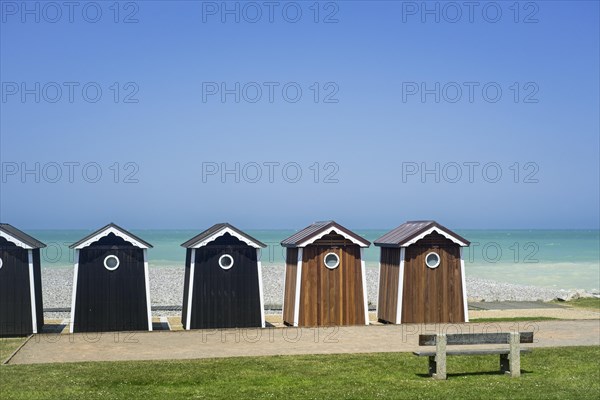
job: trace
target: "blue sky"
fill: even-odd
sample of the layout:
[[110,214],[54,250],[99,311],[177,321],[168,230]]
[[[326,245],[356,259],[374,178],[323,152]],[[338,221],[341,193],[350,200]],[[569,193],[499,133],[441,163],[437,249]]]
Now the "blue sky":
[[[439,15],[424,13],[422,2],[360,1],[320,2],[317,16],[313,2],[276,2],[271,23],[267,3],[229,2],[227,7],[239,9],[239,15],[222,13],[222,2],[166,1],[120,2],[116,16],[114,2],[81,2],[70,12],[39,2],[27,2],[28,15],[21,2],[3,2],[0,30],[1,136],[0,220],[25,228],[93,228],[111,221],[133,228],[195,228],[226,220],[245,228],[299,228],[315,220],[334,219],[351,227],[389,228],[411,219],[434,219],[456,228],[598,228],[600,219],[599,2],[521,2],[516,10],[512,2],[480,2],[470,17],[463,3],[426,3]],[[236,170],[240,173],[221,176],[222,169]],[[221,85],[231,91],[221,98]],[[440,172],[422,175],[423,168],[436,171]],[[293,24],[298,8],[303,15]]]

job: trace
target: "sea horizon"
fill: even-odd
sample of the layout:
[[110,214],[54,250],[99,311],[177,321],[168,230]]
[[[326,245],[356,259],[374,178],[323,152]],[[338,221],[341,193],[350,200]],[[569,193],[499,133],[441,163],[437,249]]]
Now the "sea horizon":
[[[596,229],[456,229],[455,231],[471,242],[471,246],[464,250],[466,276],[501,282],[569,290],[581,289],[591,291],[600,289],[600,230]],[[150,268],[171,267],[184,267],[185,251],[180,245],[202,231],[193,229],[132,229],[131,231],[154,246],[149,252],[149,264]],[[42,252],[42,268],[73,267],[73,251],[67,247],[93,231],[82,229],[29,229],[29,233],[48,245]],[[268,245],[261,252],[261,260],[264,265],[284,265],[284,249],[279,245],[282,240],[297,231],[292,229],[247,229],[245,232]],[[379,249],[372,245],[364,251],[367,268],[378,268]],[[372,242],[390,229],[359,229],[352,230]]]

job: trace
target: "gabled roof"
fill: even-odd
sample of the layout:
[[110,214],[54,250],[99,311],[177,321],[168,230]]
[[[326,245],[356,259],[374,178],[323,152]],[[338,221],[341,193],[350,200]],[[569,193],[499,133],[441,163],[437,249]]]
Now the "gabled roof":
[[136,236],[115,224],[111,223],[85,237],[79,241],[69,246],[72,249],[81,249],[86,247],[111,233],[125,240],[135,246],[143,249],[152,248],[153,246]]
[[20,247],[27,249],[33,249],[44,248],[47,246],[45,244],[16,228],[9,224],[4,223],[0,223],[0,236]]
[[370,242],[344,227],[333,221],[320,221],[312,224],[284,240],[280,243],[284,247],[304,247],[310,244],[333,231],[337,234],[344,236],[345,238],[362,247],[370,247]]
[[374,244],[381,247],[408,247],[432,232],[436,232],[457,244],[464,247],[469,246],[470,242],[435,221],[408,221],[377,239]]
[[198,248],[204,246],[210,242],[214,241],[217,238],[227,233],[254,248],[264,248],[268,246],[249,235],[245,233],[228,223],[218,223],[209,228],[181,245],[182,247],[189,248]]

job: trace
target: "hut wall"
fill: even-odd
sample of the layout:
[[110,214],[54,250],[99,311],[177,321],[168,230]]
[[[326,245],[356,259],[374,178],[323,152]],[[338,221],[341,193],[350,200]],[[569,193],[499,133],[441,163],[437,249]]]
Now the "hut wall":
[[184,278],[184,289],[182,307],[182,315],[181,320],[183,328],[187,330],[187,315],[189,292],[189,285],[191,265],[191,257],[192,249],[186,249],[186,256]]
[[[460,256],[460,246],[436,233],[432,233],[407,248],[405,254],[402,315],[402,323],[443,323],[464,322],[464,315],[462,291]],[[432,251],[437,252],[441,259],[439,266],[433,269],[427,267],[425,263],[425,256]]]
[[379,289],[377,315],[378,319],[387,322],[397,323],[397,310],[398,304],[399,268],[401,248],[393,248],[381,247],[380,266]]
[[283,322],[289,325],[293,325],[294,321],[296,288],[297,272],[298,250],[297,248],[286,248],[286,260],[285,283],[284,292],[283,315]]
[[[88,247],[79,250],[79,263],[75,309],[74,332],[94,332],[140,330],[148,330],[148,320],[145,285],[145,278],[143,249],[138,248],[113,235],[109,235]],[[111,272],[104,267],[104,258],[109,255],[116,255],[120,261],[119,267]]]
[[0,271],[0,336],[17,336],[30,334],[33,330],[32,324],[31,305],[29,274],[28,251],[9,242],[0,237],[0,257],[3,261],[3,265]]
[[[336,246],[344,241],[335,242],[327,238],[328,242],[323,241],[307,246],[303,249],[303,259],[301,292],[300,297],[299,326],[308,326],[349,325],[365,324],[364,299],[363,294],[360,247],[356,245],[346,245]],[[340,258],[340,263],[338,267],[332,270],[325,266],[323,258],[328,252],[335,252]]]
[[[195,258],[191,323],[191,328],[198,329],[217,328],[252,327],[261,327],[261,307],[258,276],[256,249],[227,234],[204,246],[195,250]],[[234,260],[234,264],[232,268],[226,270],[220,267],[218,261],[222,254],[230,254]]]
[[33,264],[34,280],[36,309],[37,331],[38,333],[41,332],[44,325],[43,300],[42,295],[41,263],[41,253],[40,249],[32,249],[33,257]]

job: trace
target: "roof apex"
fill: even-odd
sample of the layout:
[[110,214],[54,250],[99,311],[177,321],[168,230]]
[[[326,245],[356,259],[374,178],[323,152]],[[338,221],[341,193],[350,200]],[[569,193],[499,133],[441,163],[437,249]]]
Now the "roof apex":
[[228,223],[217,223],[180,245],[186,248],[197,248],[205,245],[226,233],[228,233],[250,246],[258,249],[268,247],[263,243],[232,225]]
[[380,237],[373,243],[377,246],[384,247],[408,247],[425,236],[435,231],[463,247],[469,246],[470,242],[454,232],[433,220],[423,220],[419,221],[408,221]]
[[327,221],[321,221],[315,222],[282,241],[281,244],[284,247],[304,247],[312,243],[333,230],[350,240],[361,247],[369,247],[371,243],[367,240],[332,220]]
[[[16,244],[17,246],[25,248],[34,249],[44,248],[47,246],[45,244],[22,231],[7,223],[0,223],[0,236],[5,237],[6,239]],[[20,243],[15,243],[15,240]]]
[[110,223],[90,234],[69,246],[70,249],[81,249],[86,247],[103,237],[111,233],[114,233],[138,247],[143,248],[152,248],[153,246],[135,235],[114,223],[110,221]]

